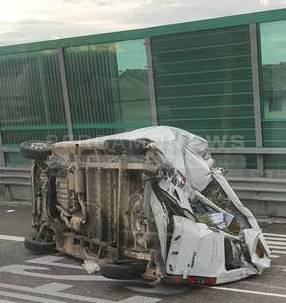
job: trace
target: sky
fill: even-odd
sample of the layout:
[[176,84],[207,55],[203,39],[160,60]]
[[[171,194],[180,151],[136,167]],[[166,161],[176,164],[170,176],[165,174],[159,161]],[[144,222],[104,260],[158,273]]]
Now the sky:
[[141,28],[158,25],[175,23],[251,12],[281,8],[286,8],[286,0],[0,0],[0,45],[7,45],[77,36],[132,29]]

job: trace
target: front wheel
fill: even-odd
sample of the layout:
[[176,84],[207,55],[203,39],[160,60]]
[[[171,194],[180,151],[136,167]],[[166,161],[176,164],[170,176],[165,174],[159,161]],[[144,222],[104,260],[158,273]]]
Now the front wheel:
[[101,274],[105,277],[110,279],[125,280],[137,279],[142,278],[142,276],[146,270],[147,263],[145,262],[140,262],[125,260],[121,260],[123,261],[119,261],[112,263],[105,263],[101,265]]
[[25,238],[24,243],[24,247],[28,250],[37,255],[42,255],[51,254],[56,252],[56,245],[55,241],[46,242],[46,241],[37,240],[34,235],[29,235]]

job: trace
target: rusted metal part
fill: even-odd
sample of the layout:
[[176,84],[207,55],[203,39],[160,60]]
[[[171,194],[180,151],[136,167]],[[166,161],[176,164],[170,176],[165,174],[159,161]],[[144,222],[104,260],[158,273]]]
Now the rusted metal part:
[[101,214],[102,196],[102,171],[103,170],[99,169],[97,171],[96,169],[95,180],[95,186],[96,186],[95,190],[96,192],[94,209],[95,207],[95,215],[94,219],[95,221],[94,225],[95,233],[97,239],[102,240],[102,218]]
[[124,238],[125,238],[122,232],[123,222],[124,221],[123,214],[123,203],[125,202],[126,190],[125,185],[126,187],[125,176],[126,172],[125,171],[125,162],[122,158],[122,160],[119,164],[118,169],[119,167],[118,178],[118,199],[117,204],[116,219],[117,227],[116,225],[117,234],[116,238],[117,242],[118,256],[122,255],[123,252],[122,249],[124,242]]
[[130,250],[126,249],[124,251],[124,255],[127,257],[136,259],[140,260],[144,260],[148,261],[151,260],[152,256],[151,256],[150,252],[137,252],[133,250],[129,249]]
[[[126,163],[125,169],[128,170],[135,170],[154,171],[154,172],[159,168],[153,165],[155,164],[148,163],[144,163],[136,162],[138,163],[132,162],[128,162],[130,163]],[[108,163],[110,162],[103,162],[101,163],[87,163],[87,167],[92,167],[106,169],[120,169],[121,167],[121,166],[120,162]]]
[[[55,188],[56,192],[56,208],[59,216],[55,218],[53,229],[56,235],[57,249],[62,252],[80,259],[93,259],[98,261],[102,258],[131,258],[141,260],[151,260],[148,244],[148,223],[144,216],[144,187],[145,177],[155,175],[160,168],[152,160],[149,152],[147,157],[138,157],[130,156],[107,155],[94,149],[73,147],[69,148],[64,147],[61,152],[53,153],[57,163]],[[38,186],[40,192],[46,189],[41,174],[34,174],[36,187]],[[42,209],[37,209],[38,221],[39,226],[49,219]],[[36,204],[42,207],[46,204],[42,194]]]
[[[88,165],[98,163],[88,163],[85,174],[82,167],[78,169],[74,167],[73,163],[59,170],[56,183],[57,199],[57,205],[56,207],[59,212],[59,219],[68,231],[74,232],[74,236],[85,233],[83,225],[85,224],[84,216],[79,210],[86,212],[88,225],[85,240],[74,245],[70,235],[63,240],[61,236],[56,241],[60,243],[64,240],[64,244],[58,245],[60,250],[72,256],[82,256],[84,247],[78,248],[81,243],[88,243],[92,239],[94,245],[95,240],[99,242],[98,251],[104,242],[111,244],[116,245],[118,256],[130,257],[134,249],[134,255],[145,260],[149,258],[147,252],[147,235],[148,229],[147,224],[144,220],[143,211],[142,180],[140,176],[142,167],[142,163],[134,163],[130,166],[127,158],[121,158],[119,163],[108,165],[108,162],[102,162],[103,165]],[[47,215],[44,215],[43,209],[37,209],[36,213],[41,217],[40,221],[47,221]],[[43,190],[44,184],[42,180],[41,174],[35,175],[38,186]],[[44,203],[42,196],[39,196],[36,205],[43,207]],[[124,247],[129,247],[129,254],[125,256]],[[130,186],[130,181],[135,182],[136,185]],[[74,205],[75,201],[79,205],[77,209]],[[138,174],[134,169],[137,165]],[[144,167],[150,170],[150,165]],[[141,228],[135,230],[136,226]]]
[[112,182],[112,171],[109,170],[105,172],[105,184],[106,188],[105,195],[105,205],[104,210],[106,214],[107,234],[107,240],[110,241],[112,240],[112,208],[113,204],[112,201],[113,191],[111,190]]

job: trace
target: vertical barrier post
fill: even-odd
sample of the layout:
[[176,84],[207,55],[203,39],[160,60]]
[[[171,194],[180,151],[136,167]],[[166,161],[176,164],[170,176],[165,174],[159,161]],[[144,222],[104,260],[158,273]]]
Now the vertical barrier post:
[[146,52],[147,56],[148,72],[148,79],[149,91],[151,106],[152,125],[155,126],[159,125],[158,124],[157,110],[156,99],[155,88],[154,73],[152,57],[151,40],[150,38],[146,38],[145,41]]
[[[254,111],[255,117],[255,127],[256,147],[260,148],[263,147],[262,129],[261,118],[260,90],[259,79],[259,73],[258,52],[257,29],[257,24],[250,24],[250,34],[251,54],[251,58],[253,86]],[[264,160],[263,155],[257,155],[257,176],[264,176]]]
[[45,77],[45,72],[43,60],[43,57],[38,56],[37,58],[39,75],[40,85],[42,98],[43,102],[43,106],[45,115],[46,122],[48,125],[52,124],[51,121],[51,114],[49,109],[48,100],[48,96]]
[[68,129],[69,140],[73,140],[74,138],[72,122],[71,116],[70,103],[68,90],[66,72],[65,66],[64,51],[62,47],[58,49],[58,55],[59,63],[60,73],[62,88],[64,105],[65,113]]
[[1,129],[0,132],[0,167],[5,167],[6,165],[5,161],[5,157],[3,147],[3,143]]

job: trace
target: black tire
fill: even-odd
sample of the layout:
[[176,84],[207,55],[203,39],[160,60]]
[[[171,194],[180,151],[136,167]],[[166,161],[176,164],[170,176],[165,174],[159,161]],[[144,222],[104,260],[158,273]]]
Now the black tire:
[[34,141],[26,141],[28,142],[23,142],[20,146],[20,151],[23,156],[28,159],[38,160],[42,161],[46,160],[50,153],[49,148],[50,144],[46,142]]
[[26,237],[24,241],[24,247],[28,250],[37,255],[42,255],[51,254],[56,252],[56,244],[54,241],[50,242],[46,242],[33,239],[35,238],[31,235],[30,235]]
[[101,274],[105,277],[111,279],[125,280],[129,280],[141,278],[144,273],[146,269],[147,264],[145,262],[127,261],[118,261],[115,263],[105,263],[101,265]]

